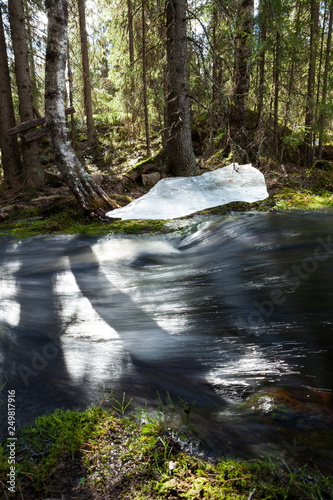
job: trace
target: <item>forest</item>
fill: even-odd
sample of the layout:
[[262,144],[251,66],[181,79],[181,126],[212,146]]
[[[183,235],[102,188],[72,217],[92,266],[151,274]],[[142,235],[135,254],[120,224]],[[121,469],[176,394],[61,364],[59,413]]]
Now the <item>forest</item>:
[[[6,499],[42,500],[175,499],[333,499],[332,301],[333,111],[332,40],[333,0],[0,0],[0,491]],[[158,182],[193,181],[192,176],[216,174],[224,166],[239,172],[234,162],[258,173],[269,196],[257,202],[233,202],[173,218],[120,220],[107,214],[143,197]],[[172,200],[165,196],[169,218]],[[296,207],[301,212],[279,213]]]
[[[259,0],[198,1],[172,0],[164,2],[138,1],[74,0],[58,2],[35,0],[10,0],[0,3],[0,103],[1,111],[0,138],[2,191],[18,185],[34,189],[43,188],[59,172],[82,208],[91,214],[119,206],[119,193],[124,193],[124,173],[128,181],[137,181],[139,174],[158,168],[160,177],[171,175],[198,175],[203,168],[226,165],[232,162],[249,163],[261,169],[287,164],[296,165],[299,172],[308,172],[315,164],[329,168],[333,153],[331,146],[332,96],[331,49],[333,4],[329,1],[301,0]],[[96,181],[100,173],[114,180],[109,197]],[[133,164],[146,159],[152,162],[151,168],[146,163],[133,175]],[[66,122],[64,110],[57,115],[57,105],[68,108]],[[64,29],[53,29],[60,15]],[[22,125],[37,118],[28,131]],[[65,158],[61,156],[61,144],[66,144]],[[57,80],[59,89],[52,87]]]

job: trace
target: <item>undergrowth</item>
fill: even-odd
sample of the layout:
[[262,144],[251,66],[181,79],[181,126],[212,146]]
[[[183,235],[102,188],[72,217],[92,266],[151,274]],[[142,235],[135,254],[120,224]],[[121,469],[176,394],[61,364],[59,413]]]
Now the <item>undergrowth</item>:
[[16,480],[17,492],[13,494],[6,490],[9,451],[5,444],[0,449],[0,486],[8,499],[19,498],[36,500],[51,497],[57,498],[63,494],[67,498],[83,498],[104,499],[109,498],[138,499],[168,499],[185,498],[193,500],[202,499],[309,499],[333,499],[332,480],[322,475],[320,471],[306,466],[297,468],[273,460],[268,456],[252,460],[222,459],[214,463],[182,452],[182,438],[170,429],[170,421],[164,407],[154,413],[148,412],[147,408],[139,410],[128,416],[124,415],[130,403],[125,396],[117,400],[112,392],[107,396],[103,393],[101,404],[109,400],[112,404],[113,411],[94,406],[83,412],[57,410],[51,414],[37,418],[35,424],[21,431],[16,442]]

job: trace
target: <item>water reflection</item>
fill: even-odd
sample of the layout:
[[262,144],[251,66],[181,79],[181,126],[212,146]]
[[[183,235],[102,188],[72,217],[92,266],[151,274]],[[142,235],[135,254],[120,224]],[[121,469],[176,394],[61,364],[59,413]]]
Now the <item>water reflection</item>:
[[[307,216],[265,214],[224,220],[187,236],[121,238],[113,236],[99,240],[67,237],[29,240],[18,243],[1,240],[0,322],[1,370],[9,376],[9,386],[18,392],[18,424],[22,425],[41,413],[58,407],[81,408],[100,401],[99,386],[126,393],[139,403],[156,401],[156,391],[196,402],[191,421],[208,448],[217,453],[248,454],[264,450],[268,442],[277,444],[289,439],[289,432],[326,432],[332,422],[332,306],[333,248],[330,238],[333,216],[326,214]],[[325,451],[325,461],[331,460],[329,451],[321,442],[319,456]],[[1,438],[6,438],[4,419]]]

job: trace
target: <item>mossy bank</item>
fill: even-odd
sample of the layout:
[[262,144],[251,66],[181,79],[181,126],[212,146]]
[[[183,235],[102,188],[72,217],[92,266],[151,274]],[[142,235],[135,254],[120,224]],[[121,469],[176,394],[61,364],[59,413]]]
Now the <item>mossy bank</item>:
[[[275,462],[268,456],[253,460],[240,460],[222,459],[213,463],[182,451],[182,438],[169,429],[170,423],[164,411],[155,412],[152,417],[147,410],[137,410],[133,415],[126,417],[125,410],[129,402],[124,396],[122,400],[113,399],[111,412],[98,407],[93,407],[83,412],[57,410],[50,415],[39,417],[34,425],[21,431],[15,444],[15,469],[12,473],[13,486],[10,490],[11,441],[0,447],[0,489],[6,499],[40,500],[48,498],[68,500],[81,499],[174,499],[185,498],[193,500],[202,499],[312,499],[333,499],[333,480],[325,476],[318,469],[305,466],[298,468],[289,466],[281,462]],[[188,442],[191,437],[188,432],[185,438]]]
[[[18,238],[52,234],[80,234],[90,236],[117,233],[134,234],[147,233],[163,233],[173,230],[168,227],[167,221],[155,220],[134,220],[126,221],[112,220],[103,222],[89,217],[80,210],[72,196],[64,186],[60,185],[56,187],[51,186],[38,190],[8,194],[1,199],[0,214],[0,236],[12,236]],[[261,169],[264,174],[269,194],[268,199],[254,203],[232,203],[201,212],[206,215],[215,214],[225,215],[237,211],[281,211],[297,209],[302,210],[329,209],[333,208],[333,168],[329,170],[314,168],[309,172],[294,165],[282,165],[263,162]],[[134,183],[128,189],[127,194],[115,195],[112,190],[114,186],[106,182],[103,186],[116,201],[119,205],[124,206],[148,191]],[[202,171],[216,169],[221,165],[207,164]]]

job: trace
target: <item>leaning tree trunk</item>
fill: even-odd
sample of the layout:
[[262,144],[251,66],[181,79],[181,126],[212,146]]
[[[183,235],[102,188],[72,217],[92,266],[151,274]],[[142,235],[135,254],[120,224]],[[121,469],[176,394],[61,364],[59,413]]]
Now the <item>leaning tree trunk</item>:
[[[12,43],[15,59],[15,71],[19,102],[19,110],[22,123],[34,119],[33,102],[29,65],[28,59],[27,42],[24,20],[23,7],[22,0],[8,0],[9,17],[10,21]],[[45,176],[43,168],[40,161],[40,155],[37,141],[30,141],[32,142],[22,144],[23,162],[23,174],[27,185],[31,187],[37,187],[43,185],[45,180]]]
[[170,171],[178,176],[187,176],[198,175],[199,169],[194,156],[191,134],[187,64],[187,44],[186,21],[186,0],[166,0],[167,28],[167,139],[166,148],[167,164]]
[[5,38],[2,19],[1,4],[0,5],[0,107],[1,111],[0,130],[0,142],[1,158],[5,182],[10,184],[14,178],[20,174],[22,169],[16,136],[9,136],[6,131],[15,126],[15,121],[10,80]]
[[98,186],[84,169],[77,158],[69,141],[67,133],[65,115],[65,75],[67,52],[68,0],[46,0],[48,19],[48,32],[46,56],[45,81],[45,104],[46,122],[49,136],[56,163],[66,182],[82,209],[92,215],[102,216],[108,208],[116,208],[118,205],[110,200],[105,192]]

